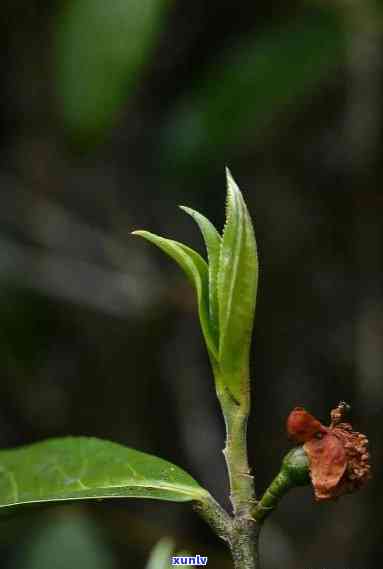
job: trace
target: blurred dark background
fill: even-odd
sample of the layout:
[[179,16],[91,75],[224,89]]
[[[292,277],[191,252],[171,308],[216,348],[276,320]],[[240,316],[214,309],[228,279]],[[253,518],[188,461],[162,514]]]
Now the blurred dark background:
[[[283,429],[286,416],[295,405],[303,405],[326,423],[331,408],[342,398],[351,404],[354,428],[370,435],[374,478],[363,491],[330,504],[316,505],[308,488],[292,491],[266,525],[262,542],[263,569],[366,569],[381,565],[382,456],[383,363],[382,234],[382,153],[383,3],[377,0],[245,1],[241,2],[146,0],[3,0],[0,9],[1,80],[0,115],[0,446],[9,447],[63,434],[101,436],[167,458],[188,470],[225,505],[227,488],[222,452],[223,426],[196,314],[193,292],[175,265],[147,243],[129,236],[133,229],[146,228],[203,249],[196,227],[176,206],[184,203],[203,212],[222,228],[225,192],[224,165],[229,165],[244,194],[255,223],[261,269],[253,350],[254,405],[249,430],[251,463],[255,466],[259,494],[277,472],[280,458],[290,446]],[[144,566],[154,544],[163,536],[172,536],[177,548],[208,555],[211,569],[232,567],[225,549],[186,504],[129,500],[49,508],[1,519],[0,564],[3,569],[114,569]]]

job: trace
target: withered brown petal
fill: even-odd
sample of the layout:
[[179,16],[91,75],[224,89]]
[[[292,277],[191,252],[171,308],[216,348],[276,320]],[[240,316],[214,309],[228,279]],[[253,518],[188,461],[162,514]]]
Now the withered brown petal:
[[347,461],[345,449],[340,439],[329,431],[320,439],[313,438],[304,444],[304,449],[309,458],[310,464],[310,474],[315,494],[316,500],[323,500],[335,498],[339,495],[339,489],[338,485],[345,472],[347,465]]

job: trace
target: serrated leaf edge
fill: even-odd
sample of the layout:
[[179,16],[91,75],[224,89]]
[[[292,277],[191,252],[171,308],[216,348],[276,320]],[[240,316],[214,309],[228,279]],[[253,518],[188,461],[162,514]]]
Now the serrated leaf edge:
[[[221,244],[219,265],[217,281],[217,290],[219,306],[219,327],[220,331],[219,344],[219,360],[221,360],[224,349],[224,344],[227,331],[228,322],[230,317],[233,292],[238,273],[238,268],[239,258],[238,251],[240,250],[243,237],[243,223],[241,223],[243,215],[243,206],[241,193],[228,168],[226,168],[227,184],[226,217]],[[224,277],[224,259],[223,259],[225,243],[225,236],[228,229],[233,222],[233,216],[237,216],[237,230],[235,233],[235,243],[230,256],[232,261],[232,276],[230,286],[229,305],[225,307],[225,313],[223,313],[222,298],[220,283]]]

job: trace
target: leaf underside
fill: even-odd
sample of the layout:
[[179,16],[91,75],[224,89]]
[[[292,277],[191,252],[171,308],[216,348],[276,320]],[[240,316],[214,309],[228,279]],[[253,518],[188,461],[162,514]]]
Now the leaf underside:
[[60,439],[53,439],[14,449],[0,451],[0,508],[16,506],[29,503],[38,503],[93,499],[134,497],[158,499],[181,502],[195,500],[201,500],[208,494],[191,476],[181,469],[163,459],[111,442],[94,438],[80,437],[68,437]]

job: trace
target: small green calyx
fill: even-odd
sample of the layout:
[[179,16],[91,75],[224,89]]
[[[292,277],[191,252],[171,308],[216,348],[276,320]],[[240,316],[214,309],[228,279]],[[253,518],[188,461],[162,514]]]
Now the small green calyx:
[[282,464],[281,472],[284,473],[289,480],[292,486],[304,486],[310,484],[310,478],[309,459],[303,447],[299,446],[292,449],[283,459]]
[[280,500],[294,487],[303,486],[310,484],[309,465],[309,460],[303,448],[304,447],[295,447],[285,455],[279,472],[265,492],[264,494],[253,510],[253,516],[256,521],[262,523],[277,506]]

